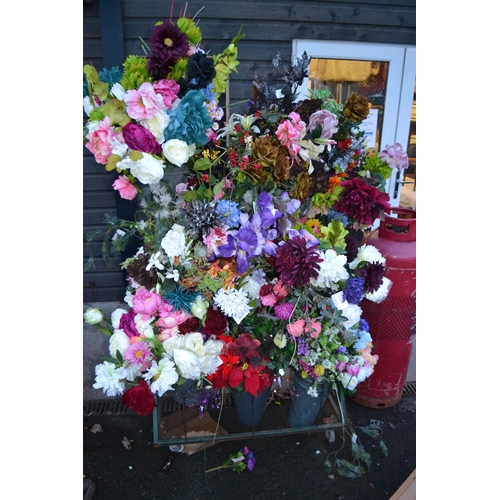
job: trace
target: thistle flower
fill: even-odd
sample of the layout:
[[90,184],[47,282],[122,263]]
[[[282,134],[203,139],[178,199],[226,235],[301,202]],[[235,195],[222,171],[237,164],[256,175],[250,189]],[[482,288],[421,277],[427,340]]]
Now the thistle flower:
[[194,200],[185,206],[184,209],[188,219],[188,223],[193,232],[200,236],[207,236],[211,228],[223,226],[224,220],[224,216],[217,209],[217,200],[213,200],[209,202],[205,202]]

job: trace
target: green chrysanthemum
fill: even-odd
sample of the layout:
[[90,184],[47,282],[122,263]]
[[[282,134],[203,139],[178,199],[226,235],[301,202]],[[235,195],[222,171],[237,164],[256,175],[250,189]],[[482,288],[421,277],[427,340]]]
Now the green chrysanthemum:
[[124,70],[123,76],[120,83],[126,91],[127,90],[138,88],[143,83],[150,80],[149,74],[146,67],[147,59],[143,57],[131,55],[127,57],[127,58],[123,64]]
[[202,34],[200,29],[193,20],[185,17],[183,17],[178,19],[177,24],[178,28],[188,37],[188,41],[191,45],[195,45],[202,41]]

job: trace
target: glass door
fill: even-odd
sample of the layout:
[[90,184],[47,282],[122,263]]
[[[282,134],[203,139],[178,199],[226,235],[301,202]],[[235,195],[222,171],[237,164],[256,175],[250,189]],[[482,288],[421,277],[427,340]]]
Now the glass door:
[[[365,96],[370,103],[370,114],[362,124],[367,135],[368,147],[378,151],[398,142],[406,148],[409,140],[411,115],[414,96],[416,64],[415,47],[408,47],[399,45],[309,40],[294,40],[292,57],[301,57],[305,50],[310,59],[309,78],[305,79],[300,89],[299,100],[307,97],[309,89],[328,88],[338,103],[343,103],[350,93],[356,92]],[[404,174],[395,170],[385,186],[392,206],[399,206],[402,187],[405,183]]]

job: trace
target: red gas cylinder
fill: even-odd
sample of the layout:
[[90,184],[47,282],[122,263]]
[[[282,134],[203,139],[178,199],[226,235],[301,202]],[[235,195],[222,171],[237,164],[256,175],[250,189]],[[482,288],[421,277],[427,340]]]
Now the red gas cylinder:
[[385,220],[380,222],[380,227],[371,232],[365,240],[366,244],[375,246],[386,260],[386,276],[393,284],[386,299],[378,304],[365,299],[359,304],[363,311],[362,317],[368,322],[373,342],[373,353],[378,354],[379,358],[372,375],[357,386],[357,394],[351,398],[361,405],[373,408],[383,408],[392,406],[398,403],[402,397],[416,332],[416,211],[399,207],[392,207],[390,213],[385,213]]

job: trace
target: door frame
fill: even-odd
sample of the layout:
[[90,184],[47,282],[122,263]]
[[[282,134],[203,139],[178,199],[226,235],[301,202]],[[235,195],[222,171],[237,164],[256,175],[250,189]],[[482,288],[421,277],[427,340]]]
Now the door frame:
[[[311,40],[293,39],[292,44],[292,62],[301,57],[305,51],[310,58],[340,59],[389,62],[382,132],[379,143],[382,149],[398,142],[405,148],[408,142],[416,74],[416,46],[368,43],[364,42],[345,42],[330,40]],[[402,174],[395,169],[386,183],[386,191],[389,195],[391,206],[399,206],[400,195],[403,178]],[[308,95],[308,85],[309,79],[305,78],[298,91],[298,100],[306,99]]]

